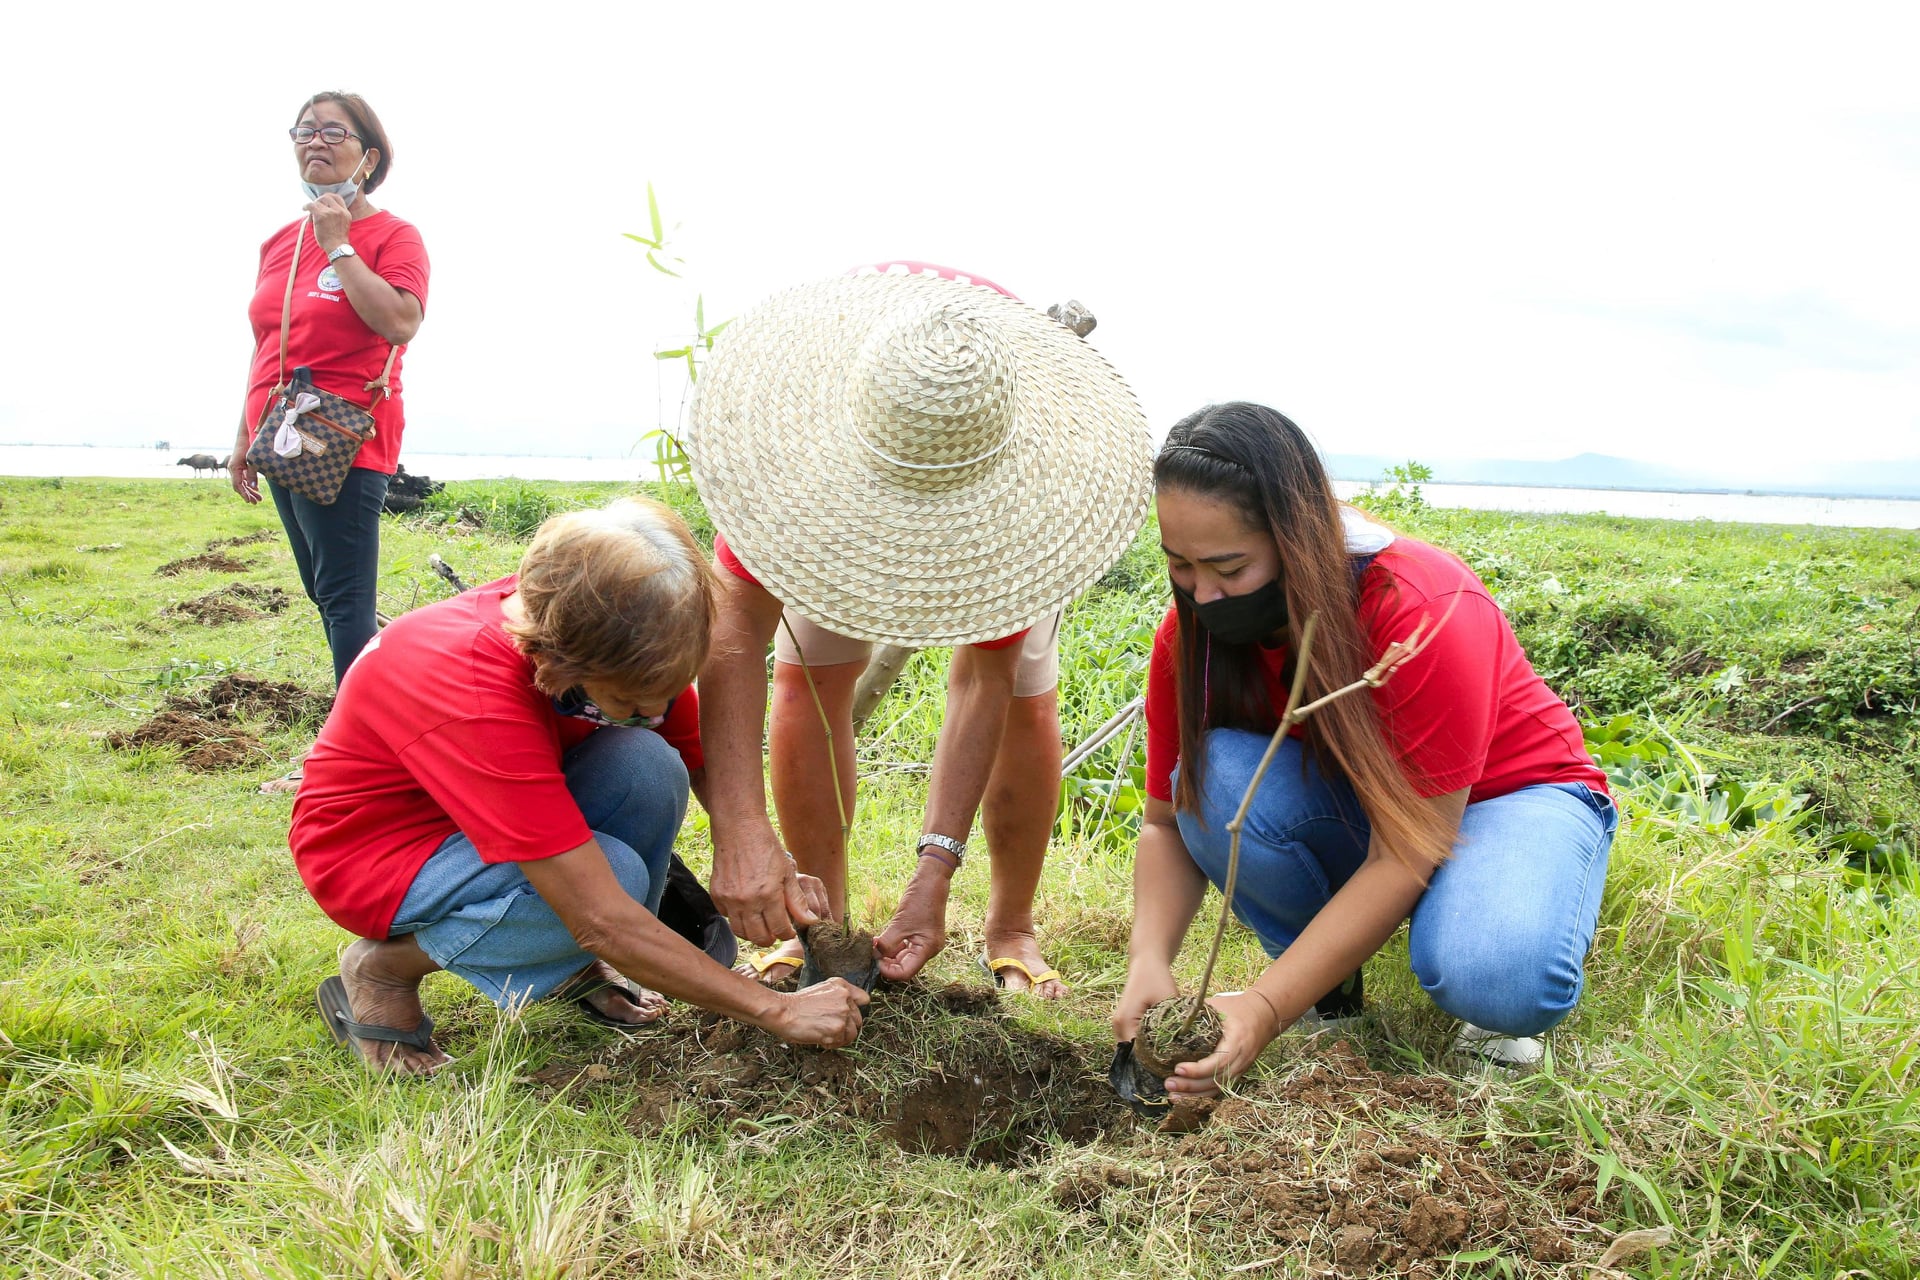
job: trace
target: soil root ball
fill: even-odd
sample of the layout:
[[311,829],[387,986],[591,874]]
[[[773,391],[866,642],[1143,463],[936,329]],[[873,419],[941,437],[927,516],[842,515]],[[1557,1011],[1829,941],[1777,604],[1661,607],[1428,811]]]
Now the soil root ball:
[[798,984],[803,988],[833,977],[839,977],[870,992],[878,975],[878,961],[872,935],[862,930],[851,929],[838,922],[826,921],[801,930],[801,937],[806,959]]
[[1200,1060],[1212,1054],[1218,1047],[1223,1031],[1221,1020],[1212,1008],[1204,1006],[1183,1033],[1179,1032],[1192,1004],[1187,997],[1174,997],[1160,1002],[1149,1009],[1143,1017],[1134,1045],[1134,1054],[1145,1067],[1163,1080],[1171,1075],[1178,1064]]

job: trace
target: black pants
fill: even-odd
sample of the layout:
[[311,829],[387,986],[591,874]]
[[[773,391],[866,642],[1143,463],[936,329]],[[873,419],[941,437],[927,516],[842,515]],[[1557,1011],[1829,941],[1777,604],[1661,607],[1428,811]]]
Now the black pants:
[[333,505],[321,505],[269,481],[274,502],[289,537],[303,587],[320,612],[335,671],[336,686],[378,627],[375,620],[379,543],[379,524],[390,476],[363,468],[352,468]]

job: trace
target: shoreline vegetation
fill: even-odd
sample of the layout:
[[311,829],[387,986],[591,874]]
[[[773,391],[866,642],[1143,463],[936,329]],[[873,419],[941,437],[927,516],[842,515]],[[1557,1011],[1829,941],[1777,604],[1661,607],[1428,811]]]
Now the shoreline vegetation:
[[[273,513],[241,505],[223,484],[0,478],[0,874],[0,1275],[1002,1276],[1443,1275],[1920,1275],[1920,860],[1920,532],[1440,510],[1404,481],[1365,500],[1379,518],[1457,553],[1490,585],[1540,672],[1573,706],[1624,807],[1584,999],[1533,1077],[1479,1076],[1445,1056],[1452,1032],[1408,974],[1404,930],[1367,967],[1369,1018],[1337,1036],[1285,1036],[1197,1129],[1162,1133],[1131,1118],[1107,1089],[1108,1013],[1124,981],[1132,841],[1143,799],[1139,741],[1118,734],[1069,780],[1036,910],[1042,941],[1074,989],[1052,1005],[998,995],[976,976],[984,877],[957,883],[947,946],[923,982],[878,992],[863,1038],[843,1053],[795,1050],[685,1007],[629,1037],[547,1004],[507,1017],[443,974],[425,992],[455,1066],[425,1083],[373,1079],[327,1039],[312,999],[348,939],[313,908],[285,852],[286,800],[255,793],[309,742],[326,706],[331,666]],[[446,596],[430,555],[475,584],[507,573],[546,514],[641,490],[670,501],[709,544],[712,526],[687,485],[458,481],[382,529],[381,609],[395,615]],[[917,655],[866,725],[851,851],[854,926],[885,920],[904,882],[941,703],[938,651]],[[1138,695],[1167,587],[1151,528],[1066,617],[1060,708],[1069,746]],[[1223,948],[1216,986],[1243,986],[1261,967],[1258,944],[1236,927]],[[702,875],[711,863],[705,816],[693,814],[678,849]],[[1191,988],[1210,940],[1190,935],[1178,975]]]
[[[1718,484],[1697,475],[1666,482],[1647,480],[1630,483],[1547,478],[1483,479],[1458,478],[1438,473],[1435,467],[1424,483],[1443,488],[1542,490],[1772,498],[1797,498],[1920,503],[1920,485],[1822,485]],[[628,464],[642,471],[654,467],[654,458],[635,449],[614,453],[552,454],[525,452],[471,452],[423,449],[418,452],[425,457],[488,460],[522,459]],[[209,452],[219,457],[231,444],[161,447],[20,441],[0,443],[0,448],[95,450],[144,454]],[[1374,484],[1383,470],[1368,460],[1338,467],[1339,456],[1328,457],[1330,478],[1343,485]],[[1569,468],[1579,464],[1577,458],[1555,463],[1514,463],[1493,459],[1476,461],[1488,467],[1527,466]],[[1905,470],[1920,469],[1920,462],[1891,461],[1886,465]],[[547,482],[541,477],[523,477],[531,481]],[[7,456],[0,452],[0,466],[4,466]],[[1608,462],[1623,463],[1627,460],[1608,458]],[[192,478],[188,474],[167,478]]]

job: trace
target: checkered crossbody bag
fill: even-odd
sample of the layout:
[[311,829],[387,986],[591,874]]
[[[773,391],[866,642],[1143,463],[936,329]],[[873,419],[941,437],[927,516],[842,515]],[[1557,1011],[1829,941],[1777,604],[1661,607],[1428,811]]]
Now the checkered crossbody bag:
[[376,434],[371,406],[390,393],[389,380],[398,348],[392,345],[380,377],[364,386],[375,398],[367,408],[313,385],[307,367],[297,367],[289,380],[286,365],[292,299],[302,244],[312,223],[310,219],[296,232],[293,256],[283,303],[278,377],[245,458],[249,466],[281,486],[299,493],[319,505],[333,504],[362,445]]

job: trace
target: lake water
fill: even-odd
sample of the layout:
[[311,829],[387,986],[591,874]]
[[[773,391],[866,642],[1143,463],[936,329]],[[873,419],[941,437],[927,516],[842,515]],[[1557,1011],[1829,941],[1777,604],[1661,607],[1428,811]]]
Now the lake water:
[[[1841,498],[1723,493],[1681,493],[1633,490],[1430,484],[1422,488],[1428,503],[1438,507],[1547,513],[1604,513],[1636,517],[1852,527],[1920,529],[1920,499]],[[0,475],[135,478],[193,480],[194,472],[177,464],[177,459],[195,452],[224,456],[229,444],[176,447],[163,452],[155,449],[0,444]],[[507,478],[597,481],[655,477],[650,458],[617,456],[593,457],[409,454],[404,459],[409,472],[444,481]],[[1341,481],[1334,486],[1343,498],[1365,490],[1364,483]],[[200,483],[225,483],[224,478],[200,477]]]

